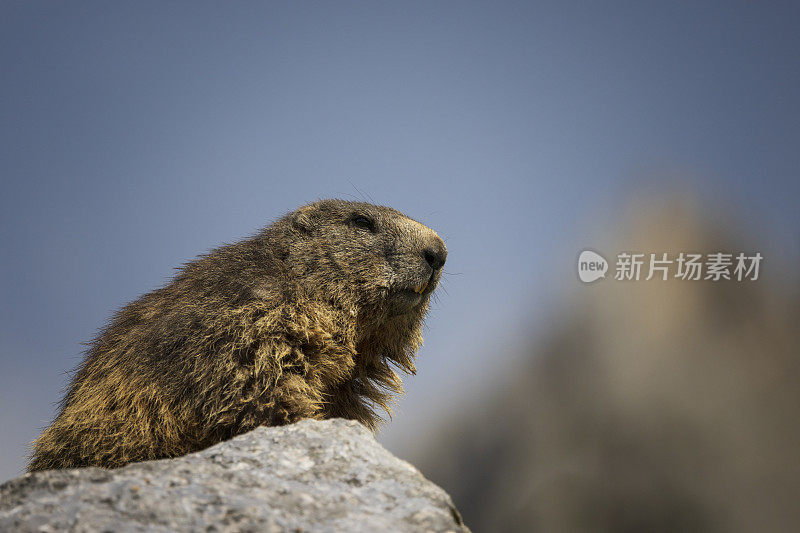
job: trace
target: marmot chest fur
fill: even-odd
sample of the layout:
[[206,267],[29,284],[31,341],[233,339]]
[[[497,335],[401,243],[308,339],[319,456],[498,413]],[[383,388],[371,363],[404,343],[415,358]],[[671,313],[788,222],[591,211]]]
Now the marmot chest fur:
[[374,428],[379,420],[377,408],[388,409],[392,393],[402,392],[401,380],[390,365],[413,374],[415,353],[421,343],[421,326],[431,294],[440,280],[447,253],[444,243],[432,230],[393,209],[364,203],[329,200],[312,203],[283,217],[250,239],[220,248],[186,265],[168,285],[143,296],[120,310],[92,344],[74,376],[55,420],[35,442],[29,471],[86,466],[118,467],[131,462],[184,455],[262,425],[282,425],[306,418],[350,417]]

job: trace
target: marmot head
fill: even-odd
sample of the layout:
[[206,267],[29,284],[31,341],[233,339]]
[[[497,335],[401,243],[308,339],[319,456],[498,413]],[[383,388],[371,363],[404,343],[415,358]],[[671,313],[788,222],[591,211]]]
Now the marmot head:
[[299,208],[276,223],[286,238],[280,238],[285,266],[301,287],[315,298],[324,298],[348,307],[360,316],[362,324],[370,323],[383,326],[388,322],[420,322],[428,308],[430,295],[439,283],[447,254],[444,242],[433,230],[393,209],[366,203],[337,200],[324,200]]

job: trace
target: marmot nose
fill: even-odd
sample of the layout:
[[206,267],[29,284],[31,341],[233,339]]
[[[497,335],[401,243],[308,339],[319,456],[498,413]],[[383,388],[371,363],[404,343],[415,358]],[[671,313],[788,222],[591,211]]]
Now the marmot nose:
[[428,247],[423,251],[423,255],[427,263],[435,270],[440,269],[445,263],[447,255],[446,249],[442,246]]

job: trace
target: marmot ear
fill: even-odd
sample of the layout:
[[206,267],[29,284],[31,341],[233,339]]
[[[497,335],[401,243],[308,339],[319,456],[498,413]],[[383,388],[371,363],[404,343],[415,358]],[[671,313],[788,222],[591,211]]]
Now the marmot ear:
[[312,230],[312,223],[311,219],[307,213],[308,209],[306,208],[300,208],[292,214],[290,218],[293,227],[303,232],[308,233]]

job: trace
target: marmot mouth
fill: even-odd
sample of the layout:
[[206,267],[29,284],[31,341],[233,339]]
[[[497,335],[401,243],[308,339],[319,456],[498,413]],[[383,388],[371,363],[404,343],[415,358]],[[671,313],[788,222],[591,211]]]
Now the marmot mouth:
[[419,293],[414,289],[409,289],[400,289],[393,292],[388,302],[391,315],[396,315],[408,313],[418,308],[424,298],[423,294]]
[[401,289],[395,292],[395,296],[400,296],[406,298],[410,300],[418,300],[423,294],[422,292],[417,290],[415,287],[411,289]]
[[412,283],[395,286],[390,292],[389,306],[393,315],[408,313],[418,309],[429,294],[435,289],[436,285],[435,276],[431,274],[431,277],[420,283]]
[[431,292],[435,289],[436,283],[434,280],[436,274],[432,274],[427,280],[414,284],[398,284],[389,291],[394,294],[423,295]]

